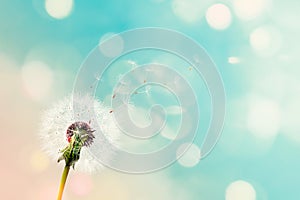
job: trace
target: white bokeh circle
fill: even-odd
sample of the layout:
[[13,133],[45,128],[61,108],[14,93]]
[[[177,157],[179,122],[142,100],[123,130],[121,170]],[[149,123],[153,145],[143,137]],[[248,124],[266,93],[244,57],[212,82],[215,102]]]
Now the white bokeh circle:
[[271,139],[275,137],[278,133],[280,129],[281,123],[281,113],[279,104],[275,101],[259,97],[260,98],[257,97],[252,99],[249,103],[247,118],[247,127],[250,132],[255,136],[258,138],[265,139]]
[[274,27],[270,26],[260,26],[262,27],[258,27],[251,32],[250,35],[249,40],[250,44],[253,49],[258,55],[265,56],[270,56],[277,52],[280,48],[282,43],[281,32]]
[[247,182],[242,180],[238,180],[233,182],[227,187],[225,197],[226,200],[256,200],[256,192],[254,188],[251,184]]
[[31,98],[36,101],[40,101],[47,97],[47,96],[51,90],[54,80],[53,73],[52,71],[44,62],[35,60],[37,61],[31,61],[24,64],[21,71],[22,75],[23,85],[25,90],[29,96]]
[[74,4],[74,0],[45,0],[45,8],[48,14],[52,17],[56,19],[62,19],[68,17],[71,13],[73,9]]
[[[177,149],[178,161],[179,164],[185,167],[192,167],[198,164],[201,158],[201,152],[198,146],[194,144],[186,143],[184,144],[183,144]],[[181,155],[183,156],[180,156]]]
[[267,10],[270,5],[270,0],[233,0],[233,7],[237,16],[242,20],[249,21],[247,20],[252,20],[262,15]]
[[[108,34],[104,34],[100,39],[99,45],[99,49],[105,56],[113,58],[121,54],[124,48],[124,42],[121,36],[117,34],[113,33],[106,33]],[[108,40],[108,42],[103,42],[106,40]],[[113,37],[113,38],[111,41],[110,38]]]
[[208,23],[211,28],[218,30],[223,30],[229,27],[231,23],[232,19],[231,13],[229,9],[226,5],[222,4],[214,4],[207,9],[206,16],[207,23]]

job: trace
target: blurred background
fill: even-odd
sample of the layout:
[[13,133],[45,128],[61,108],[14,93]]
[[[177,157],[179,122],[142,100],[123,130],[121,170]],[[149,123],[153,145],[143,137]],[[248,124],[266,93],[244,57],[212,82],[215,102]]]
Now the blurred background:
[[[37,136],[42,112],[58,100],[71,93],[78,69],[90,51],[109,35],[135,28],[148,27],[159,27],[173,29],[190,37],[203,46],[214,61],[223,79],[227,97],[226,108],[226,116],[223,133],[217,145],[208,157],[201,161],[201,132],[188,152],[172,166],[154,173],[142,175],[128,175],[105,168],[101,173],[90,175],[71,170],[64,196],[64,200],[95,199],[126,200],[193,200],[222,199],[231,200],[300,199],[300,132],[300,55],[300,22],[300,2],[296,0],[148,0],[138,1],[120,0],[116,1],[42,0],[23,1],[19,0],[0,0],[0,99],[1,141],[0,190],[2,199],[54,200],[56,197],[63,164],[58,164],[41,151],[41,144]],[[125,56],[116,61],[104,76],[107,92],[115,84],[119,76],[132,66],[152,61],[189,68],[187,64],[170,55],[160,52],[147,51]],[[161,138],[145,144],[131,145],[134,141],[129,141],[128,148],[152,151],[154,147],[167,144],[173,135],[180,112],[170,99],[175,98],[167,95],[163,99],[171,104],[167,108],[171,116]],[[155,88],[145,87],[131,101],[137,104],[132,116],[137,116],[137,123],[146,123],[148,119],[144,117],[146,105],[138,105],[138,102],[157,101]],[[203,81],[189,70],[181,72],[190,78],[194,87],[200,88],[199,99],[200,111],[204,113],[202,119],[204,131],[209,121],[209,110],[205,110],[209,101],[209,94],[204,87],[199,87]],[[112,95],[108,93],[97,93],[98,98],[105,103]]]

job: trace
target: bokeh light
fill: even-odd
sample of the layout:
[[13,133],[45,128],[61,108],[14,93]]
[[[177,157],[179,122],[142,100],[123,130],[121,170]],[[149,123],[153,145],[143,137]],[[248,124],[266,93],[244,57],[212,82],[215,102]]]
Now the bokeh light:
[[281,36],[279,32],[276,28],[268,26],[262,26],[264,27],[259,27],[252,31],[250,35],[250,43],[253,48],[259,55],[268,56],[269,56],[277,52],[280,48],[282,42],[281,41]]
[[29,62],[24,64],[22,68],[22,74],[23,84],[26,91],[29,97],[33,99],[33,100],[40,101],[47,97],[51,89],[53,82],[54,82],[53,77],[53,73],[51,69],[44,63],[40,61],[31,61]]
[[[100,50],[105,56],[110,57],[115,57],[121,54],[123,50],[124,46],[124,42],[122,38],[114,33],[107,33],[100,38],[99,47]],[[109,42],[102,43],[107,40]]]
[[188,23],[194,23],[199,22],[204,15],[204,10],[205,12],[206,6],[212,1],[208,1],[190,0],[173,0],[172,5],[173,10],[174,14],[184,21]]
[[256,200],[256,192],[252,185],[251,184],[247,182],[242,180],[238,180],[238,181],[233,182],[228,186],[226,190],[226,194],[225,199],[228,200]]
[[206,19],[209,25],[213,28],[218,30],[222,30],[227,28],[230,26],[231,22],[232,19],[230,10],[229,9],[226,5],[222,4],[215,4],[208,8],[208,9],[206,13]]
[[241,19],[244,20],[252,20],[260,16],[265,13],[265,11],[269,8],[270,4],[270,0],[233,0],[233,6],[237,16]]
[[[199,162],[201,158],[201,154],[200,150],[198,146],[194,144],[190,144],[186,143],[187,144],[182,144],[178,149],[177,151],[178,163],[183,166],[186,167],[192,167],[199,163]],[[188,148],[184,153],[184,151],[188,146]]]
[[65,18],[71,14],[73,7],[74,1],[72,0],[45,0],[45,8],[48,14],[52,17],[56,19],[61,19]]
[[281,124],[281,116],[280,107],[277,102],[259,97],[251,97],[250,104],[248,109],[247,126],[251,133],[252,133],[259,138],[266,139],[271,139],[278,134]]

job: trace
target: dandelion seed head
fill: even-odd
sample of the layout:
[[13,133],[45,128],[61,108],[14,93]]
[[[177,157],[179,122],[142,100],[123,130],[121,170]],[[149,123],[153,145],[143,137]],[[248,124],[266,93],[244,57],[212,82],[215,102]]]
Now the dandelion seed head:
[[[85,141],[80,153],[80,158],[76,164],[75,169],[79,171],[90,173],[100,171],[103,167],[103,166],[89,149],[89,146],[95,145],[94,140],[98,140],[101,141],[101,147],[93,148],[99,150],[95,155],[101,154],[106,158],[112,159],[114,153],[109,149],[105,148],[111,145],[118,146],[118,139],[120,135],[120,131],[117,126],[112,113],[108,112],[112,109],[105,106],[99,101],[88,95],[81,95],[77,94],[75,95],[71,95],[54,104],[54,105],[44,112],[41,123],[39,134],[41,141],[43,150],[56,161],[60,155],[59,151],[66,147],[68,144],[69,137],[72,137],[72,130],[79,128],[87,132],[83,135],[88,138]],[[76,107],[76,113],[74,109],[74,104]]]
[[93,139],[96,137],[93,134],[94,131],[96,131],[92,129],[88,123],[84,122],[76,121],[78,122],[75,122],[69,126],[66,132],[67,141],[70,142],[73,135],[77,132],[80,134],[80,137],[83,143],[83,146],[89,146],[93,143]]

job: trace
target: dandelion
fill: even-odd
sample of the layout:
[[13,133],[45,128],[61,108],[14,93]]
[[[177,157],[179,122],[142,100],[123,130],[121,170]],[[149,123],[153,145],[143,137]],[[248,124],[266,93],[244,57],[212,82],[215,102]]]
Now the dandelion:
[[65,167],[62,175],[60,188],[58,196],[58,200],[62,199],[62,195],[70,167],[77,170],[91,173],[101,170],[103,166],[89,149],[90,146],[95,145],[95,140],[99,140],[101,144],[97,149],[102,156],[108,160],[113,157],[113,151],[110,149],[111,145],[117,146],[117,142],[120,132],[115,123],[113,116],[109,111],[111,110],[98,101],[87,95],[70,95],[54,105],[48,110],[44,114],[39,134],[42,141],[42,146],[45,151],[58,162],[65,160]]

